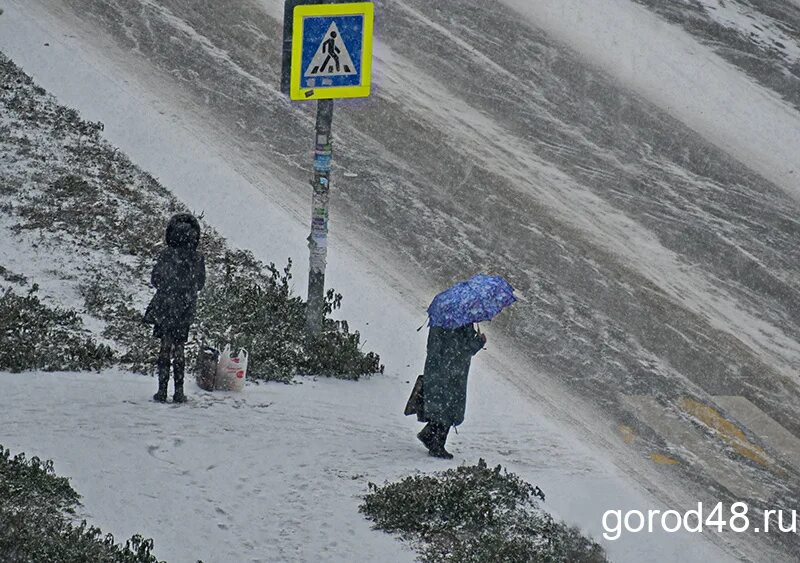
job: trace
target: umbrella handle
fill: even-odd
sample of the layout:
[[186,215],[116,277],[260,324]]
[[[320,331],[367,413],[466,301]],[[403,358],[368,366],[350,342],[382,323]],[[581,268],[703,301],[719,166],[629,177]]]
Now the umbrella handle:
[[[484,336],[483,335],[480,330],[480,326],[479,323],[475,323],[476,325],[477,334],[480,336]],[[484,345],[485,347],[485,336],[484,338]],[[487,348],[483,347],[482,349],[486,349]]]

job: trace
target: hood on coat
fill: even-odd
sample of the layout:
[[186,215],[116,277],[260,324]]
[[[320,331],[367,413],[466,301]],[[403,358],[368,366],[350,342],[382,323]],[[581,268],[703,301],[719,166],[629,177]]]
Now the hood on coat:
[[180,213],[173,216],[170,220],[167,226],[165,236],[166,243],[171,247],[176,248],[187,248],[196,249],[199,243],[201,230],[199,222],[192,214],[186,213]]

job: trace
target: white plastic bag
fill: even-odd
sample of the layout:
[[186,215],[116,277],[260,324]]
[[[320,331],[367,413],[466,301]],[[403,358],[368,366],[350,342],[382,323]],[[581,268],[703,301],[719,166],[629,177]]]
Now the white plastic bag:
[[230,345],[226,345],[220,356],[217,368],[215,384],[217,389],[232,391],[242,391],[244,387],[248,360],[248,352],[242,348],[235,356]]

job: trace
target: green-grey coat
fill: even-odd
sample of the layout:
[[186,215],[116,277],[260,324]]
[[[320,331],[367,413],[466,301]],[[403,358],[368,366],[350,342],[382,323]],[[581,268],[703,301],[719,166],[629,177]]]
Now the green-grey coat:
[[447,329],[440,327],[430,327],[427,344],[427,354],[423,377],[424,413],[424,421],[450,426],[462,424],[466,406],[467,382],[471,359],[484,345],[484,341],[471,324],[453,329]]

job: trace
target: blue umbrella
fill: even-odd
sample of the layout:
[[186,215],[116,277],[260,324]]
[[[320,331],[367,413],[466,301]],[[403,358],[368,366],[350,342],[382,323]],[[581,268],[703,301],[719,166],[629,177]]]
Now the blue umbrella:
[[491,319],[506,307],[516,301],[512,287],[502,276],[491,276],[479,274],[470,279],[458,283],[437,295],[433,300],[428,308],[429,322],[430,326],[438,326],[449,329],[473,323]]

